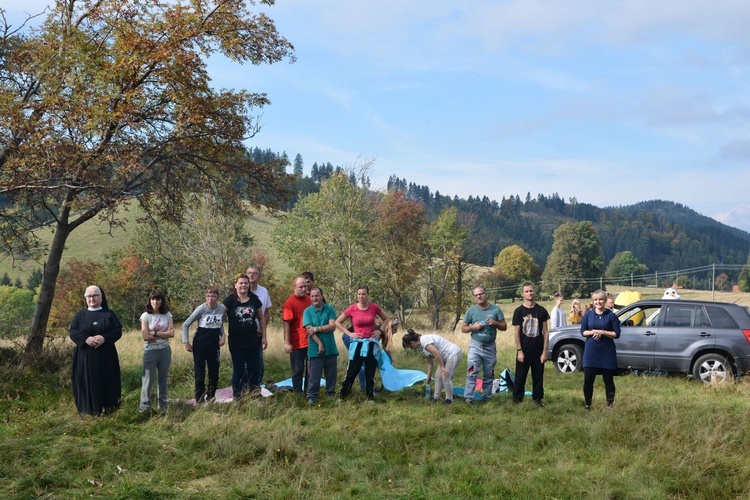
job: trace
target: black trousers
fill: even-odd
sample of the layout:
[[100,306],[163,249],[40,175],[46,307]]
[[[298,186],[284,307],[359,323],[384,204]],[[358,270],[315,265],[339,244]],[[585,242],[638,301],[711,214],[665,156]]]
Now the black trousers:
[[307,347],[299,349],[293,349],[289,356],[292,374],[292,388],[294,393],[307,392],[308,384],[308,380],[305,375],[307,371]]
[[[377,361],[372,352],[375,347],[369,343],[357,342],[358,345],[355,349],[355,355],[349,362],[346,375],[340,394],[341,398],[345,398],[349,393],[354,382],[358,375],[363,364],[365,367],[365,389],[368,399],[374,399],[374,377],[377,366]],[[365,357],[360,356],[363,346],[369,347]]]
[[584,368],[584,380],[583,389],[585,404],[590,406],[592,401],[594,385],[596,375],[601,375],[604,382],[606,399],[608,405],[613,405],[615,394],[615,387],[614,380],[615,370],[599,368]]
[[[194,363],[195,391],[196,403],[204,399],[209,400],[215,397],[219,376],[220,356],[219,335],[218,330],[209,329],[196,331],[192,344]],[[206,366],[208,369],[208,387],[205,386]]]
[[516,358],[514,394],[514,401],[520,402],[524,399],[525,391],[525,384],[529,370],[531,371],[532,381],[532,397],[534,401],[541,401],[544,396],[543,382],[544,370],[544,364],[540,361],[541,352],[535,353],[524,353],[524,361],[520,362]]

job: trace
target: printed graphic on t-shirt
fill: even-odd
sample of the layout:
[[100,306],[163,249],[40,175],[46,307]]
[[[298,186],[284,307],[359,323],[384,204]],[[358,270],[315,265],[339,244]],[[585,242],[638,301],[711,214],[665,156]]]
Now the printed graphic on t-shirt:
[[539,336],[539,324],[538,319],[530,314],[523,318],[522,330],[525,336],[532,338]]
[[162,320],[162,318],[157,318],[154,323],[152,328],[151,329],[155,331],[164,331],[166,330],[168,326],[168,322],[166,320]]
[[240,306],[235,309],[235,316],[239,323],[243,324],[249,322],[254,321],[255,316],[256,312],[255,308],[250,306]]
[[220,326],[221,326],[222,322],[222,317],[221,315],[213,314],[209,314],[204,317],[205,321],[205,325],[206,327],[215,325]]

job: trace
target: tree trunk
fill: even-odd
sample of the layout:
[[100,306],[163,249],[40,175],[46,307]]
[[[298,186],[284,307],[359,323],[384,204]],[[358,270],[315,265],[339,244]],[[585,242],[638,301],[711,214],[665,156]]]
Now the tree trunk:
[[433,295],[434,299],[433,308],[433,327],[436,331],[440,329],[440,303],[437,298],[435,293]]
[[61,260],[67,238],[71,230],[65,223],[58,222],[47,259],[44,266],[43,275],[37,302],[24,355],[24,362],[32,362],[42,351],[52,304],[55,294],[57,277],[59,273]]
[[457,276],[456,285],[456,303],[455,316],[451,331],[454,332],[458,324],[461,320],[463,309],[462,299],[463,297],[463,274],[464,268],[462,262],[459,260],[456,265]]

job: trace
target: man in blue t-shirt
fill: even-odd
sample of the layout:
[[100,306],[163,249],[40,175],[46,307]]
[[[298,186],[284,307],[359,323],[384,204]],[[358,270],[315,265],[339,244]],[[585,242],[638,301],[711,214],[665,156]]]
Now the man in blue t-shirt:
[[461,332],[471,334],[467,360],[467,372],[464,393],[465,401],[472,403],[479,369],[482,371],[484,401],[490,398],[497,356],[495,342],[498,330],[505,331],[507,327],[503,312],[496,305],[488,303],[488,293],[484,287],[478,286],[473,291],[476,304],[468,309],[461,326]]

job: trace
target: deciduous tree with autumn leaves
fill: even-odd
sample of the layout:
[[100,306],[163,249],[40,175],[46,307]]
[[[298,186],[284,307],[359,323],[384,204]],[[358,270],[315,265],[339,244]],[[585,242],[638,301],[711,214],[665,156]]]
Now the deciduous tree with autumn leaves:
[[[247,156],[243,142],[260,130],[252,111],[270,103],[265,93],[211,88],[205,59],[215,53],[237,63],[262,64],[294,59],[294,47],[277,32],[274,22],[263,13],[248,10],[257,2],[233,0],[58,0],[43,15],[41,24],[10,26],[2,11],[0,20],[0,243],[4,249],[16,256],[39,250],[46,256],[42,284],[26,350],[28,356],[41,351],[66,240],[84,222],[97,217],[111,226],[117,225],[116,208],[128,200],[137,199],[148,213],[165,220],[179,221],[189,192],[210,192],[221,202],[215,208],[228,213],[248,210],[242,200],[273,206],[287,197],[289,183],[284,164],[258,165]],[[49,225],[55,233],[49,248],[36,248],[32,230]],[[274,0],[263,0],[258,4],[272,5]]]

